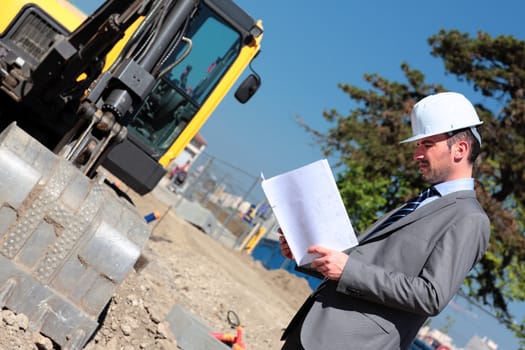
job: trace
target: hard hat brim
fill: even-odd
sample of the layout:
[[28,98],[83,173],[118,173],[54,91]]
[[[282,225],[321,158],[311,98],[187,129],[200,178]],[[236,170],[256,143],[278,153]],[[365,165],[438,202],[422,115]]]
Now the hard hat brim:
[[[403,140],[399,142],[400,144],[405,143],[416,141],[422,139],[426,137],[433,136],[435,136],[434,135],[430,135],[426,134],[425,135],[419,134],[420,135],[416,135]],[[438,134],[434,134],[436,135],[440,135]]]
[[[453,130],[442,131],[433,133],[424,134],[420,134],[412,136],[399,142],[400,144],[405,143],[416,141],[425,138],[437,135],[444,134],[455,131],[465,129],[475,129],[475,128],[483,123],[481,120],[479,123],[472,125],[467,126],[463,128],[460,128]],[[475,133],[475,136],[481,144],[481,140],[479,134],[477,136]]]

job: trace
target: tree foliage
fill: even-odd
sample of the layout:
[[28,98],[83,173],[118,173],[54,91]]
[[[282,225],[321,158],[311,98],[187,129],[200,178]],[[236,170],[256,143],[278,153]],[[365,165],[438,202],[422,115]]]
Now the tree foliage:
[[[443,60],[446,73],[455,75],[473,93],[461,92],[479,97],[479,101],[473,101],[483,124],[481,130],[483,140],[482,151],[475,168],[477,197],[491,219],[492,233],[488,253],[465,280],[464,292],[470,297],[486,305],[519,337],[525,340],[524,320],[516,323],[508,307],[509,303],[525,300],[525,282],[521,277],[525,271],[525,226],[525,103],[524,99],[525,67],[525,43],[510,36],[493,37],[481,31],[474,37],[454,30],[442,31],[428,39],[432,55]],[[363,230],[384,212],[392,209],[419,191],[423,186],[412,157],[414,146],[397,144],[411,134],[409,115],[414,103],[428,95],[447,90],[443,85],[426,83],[423,73],[410,67],[407,63],[401,63],[401,69],[407,81],[401,82],[390,81],[377,74],[366,74],[364,78],[369,88],[365,89],[347,84],[339,84],[339,88],[350,97],[352,107],[347,115],[334,110],[326,111],[322,115],[331,125],[326,134],[312,129],[298,118],[301,125],[315,136],[325,155],[338,159],[339,174],[337,182],[353,223],[359,230]]]

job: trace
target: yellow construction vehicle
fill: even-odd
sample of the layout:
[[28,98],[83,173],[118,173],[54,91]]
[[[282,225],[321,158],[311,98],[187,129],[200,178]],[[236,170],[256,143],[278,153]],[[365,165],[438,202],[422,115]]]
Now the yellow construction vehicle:
[[[107,0],[93,13],[87,16],[63,0],[3,0],[0,19],[0,306],[28,315],[32,329],[42,332],[66,349],[81,349],[99,326],[99,317],[115,290],[132,268],[151,232],[143,217],[130,203],[116,195],[104,183],[103,167],[141,195],[150,192],[165,174],[167,165],[191,140],[259,52],[263,31],[261,21],[256,21],[231,0]],[[240,85],[234,96],[244,104],[260,86],[260,77],[252,72]]]

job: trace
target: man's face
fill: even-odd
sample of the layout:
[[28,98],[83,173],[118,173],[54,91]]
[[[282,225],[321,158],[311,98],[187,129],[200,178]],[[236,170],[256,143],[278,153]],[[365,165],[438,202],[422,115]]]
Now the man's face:
[[453,159],[452,153],[447,144],[448,137],[443,134],[432,136],[417,141],[416,148],[414,152],[414,159],[418,164],[419,169],[423,179],[431,184],[435,184],[450,180],[451,179]]

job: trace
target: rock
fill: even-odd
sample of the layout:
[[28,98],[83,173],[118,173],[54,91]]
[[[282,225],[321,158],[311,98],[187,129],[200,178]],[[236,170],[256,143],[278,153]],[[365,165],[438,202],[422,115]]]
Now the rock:
[[27,330],[29,326],[29,320],[27,316],[23,314],[19,314],[15,316],[15,326],[22,330]]
[[11,326],[15,325],[16,321],[16,315],[10,310],[6,310],[2,311],[2,319],[4,323],[10,326]]
[[132,327],[130,325],[126,324],[121,324],[120,328],[121,328],[122,333],[127,336],[131,335],[132,331]]
[[162,339],[166,339],[173,338],[173,336],[169,328],[169,323],[165,321],[160,323],[159,323],[157,327],[157,333],[159,334],[159,338]]
[[52,341],[48,338],[39,333],[35,332],[34,334],[33,332],[33,336],[32,340],[36,346],[38,350],[53,350],[54,348]]
[[147,309],[149,313],[151,321],[152,321],[157,324],[161,322],[164,318],[165,317],[164,314],[166,312],[162,312],[159,308],[153,306]]

